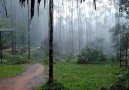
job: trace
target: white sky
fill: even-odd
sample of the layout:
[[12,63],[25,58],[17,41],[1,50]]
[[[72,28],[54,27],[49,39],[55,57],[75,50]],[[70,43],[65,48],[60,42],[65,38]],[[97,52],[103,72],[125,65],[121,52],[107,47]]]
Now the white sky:
[[[66,16],[71,16],[72,14],[70,11],[70,9],[74,11],[73,12],[74,18],[77,18],[77,14],[78,12],[84,15],[87,17],[91,17],[97,15],[98,15],[99,17],[100,13],[104,12],[109,13],[115,13],[116,9],[115,11],[115,7],[113,1],[114,0],[97,0],[96,4],[97,8],[97,10],[95,10],[93,6],[93,2],[92,1],[94,0],[85,0],[85,2],[83,3],[79,3],[79,5],[78,5],[80,9],[79,8],[79,12],[77,9],[77,4],[76,0],[75,1],[71,0],[72,1],[67,0],[63,0],[63,6],[62,4],[62,0],[54,0],[54,6],[59,8],[55,8],[57,9],[55,10],[54,11],[54,21],[56,21],[57,17],[60,17],[59,12],[57,10],[60,10],[61,14],[63,17],[64,18],[68,17]],[[110,12],[106,11],[109,10],[110,10]]]

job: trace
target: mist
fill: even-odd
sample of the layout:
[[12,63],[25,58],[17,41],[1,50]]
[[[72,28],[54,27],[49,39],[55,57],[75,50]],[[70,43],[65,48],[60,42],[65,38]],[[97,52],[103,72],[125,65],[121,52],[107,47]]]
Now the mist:
[[[107,55],[113,55],[114,51],[112,47],[111,39],[111,35],[109,31],[112,27],[116,25],[117,21],[117,17],[115,17],[116,13],[118,10],[116,3],[117,2],[113,2],[113,0],[107,1],[98,1],[96,5],[97,5],[97,9],[95,10],[93,6],[93,4],[91,0],[87,0],[86,2],[77,4],[76,1],[70,0],[72,1],[66,0],[62,1],[54,0],[54,42],[53,40],[54,46],[54,50],[59,52],[61,54],[65,54],[72,53],[76,55],[77,53],[78,55],[81,50],[81,49],[90,44],[97,39],[102,39],[102,44],[103,52]],[[48,29],[49,15],[49,9],[48,7],[49,1],[46,2],[46,6],[44,9],[44,4],[42,1],[39,9],[39,13],[38,15],[38,11],[35,7],[35,14],[33,18],[30,22],[30,37],[31,47],[41,47],[43,44],[45,48],[46,47],[48,46],[43,43],[48,43],[48,35],[49,27]],[[25,28],[26,32],[26,37],[29,33],[27,28],[28,26],[28,8],[26,3],[25,2],[25,6],[20,6],[18,0],[8,0],[7,3],[8,17],[11,21],[13,23],[14,29],[19,25],[23,26]],[[1,17],[7,18],[3,9],[1,9]],[[37,7],[37,1],[34,6]]]

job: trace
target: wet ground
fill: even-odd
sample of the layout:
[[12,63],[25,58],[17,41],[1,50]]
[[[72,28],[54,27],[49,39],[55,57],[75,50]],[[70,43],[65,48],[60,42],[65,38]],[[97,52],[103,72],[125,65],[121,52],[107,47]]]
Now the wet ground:
[[27,72],[21,73],[23,74],[17,76],[17,77],[12,78],[4,79],[0,81],[0,90],[32,90],[36,87],[43,83],[44,81],[45,83],[44,74],[44,69],[43,65],[39,64],[36,64],[29,66],[27,70],[25,71]]

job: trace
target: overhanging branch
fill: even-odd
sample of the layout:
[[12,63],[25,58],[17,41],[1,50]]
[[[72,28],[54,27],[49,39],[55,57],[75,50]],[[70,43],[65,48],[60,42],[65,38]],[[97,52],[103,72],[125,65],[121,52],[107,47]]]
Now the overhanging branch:
[[[34,16],[34,12],[35,0],[31,0],[31,18]],[[21,5],[25,5],[26,0],[19,0],[19,1]],[[93,0],[93,4],[95,9],[96,9],[96,0]],[[39,12],[39,7],[41,0],[38,0],[38,14]],[[44,9],[46,5],[46,0],[44,0]],[[84,1],[85,3],[85,0],[81,0],[79,1],[83,3]],[[79,2],[78,3],[79,0],[77,0],[77,1],[78,4]],[[28,0],[27,1],[28,3]]]

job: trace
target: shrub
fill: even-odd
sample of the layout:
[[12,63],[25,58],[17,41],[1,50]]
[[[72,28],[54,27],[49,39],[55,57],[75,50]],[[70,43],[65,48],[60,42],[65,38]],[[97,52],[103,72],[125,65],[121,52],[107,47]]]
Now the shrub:
[[129,82],[128,84],[129,80],[129,74],[128,70],[123,70],[123,69],[118,72],[118,77],[117,82],[116,82],[112,85],[108,87],[108,90],[129,90]]
[[19,55],[14,55],[16,56],[13,56],[9,59],[7,60],[7,64],[24,64],[29,62],[29,59],[28,61],[27,57]]
[[10,53],[4,52],[3,53],[3,63],[8,64],[22,64],[29,63],[29,61],[26,56],[22,55],[11,55]]
[[92,63],[104,62],[106,60],[106,56],[103,54],[102,50],[97,49],[93,48],[89,48],[87,47],[83,49],[82,50],[78,56],[77,57],[77,63],[83,64]]
[[3,59],[5,62],[11,58],[12,57],[11,54],[7,53],[8,52],[3,52]]
[[120,61],[115,57],[117,56],[111,56],[107,57],[107,63],[114,64],[118,63]]
[[43,62],[44,64],[48,64],[49,63],[49,59],[48,56],[44,56],[46,57],[43,57]]
[[[118,76],[117,81],[113,83],[115,84],[113,84],[106,88],[106,90],[129,90],[129,82],[128,84],[129,80],[129,74],[128,70],[124,69],[122,69],[117,72]],[[102,89],[101,88],[101,90],[102,90]]]

